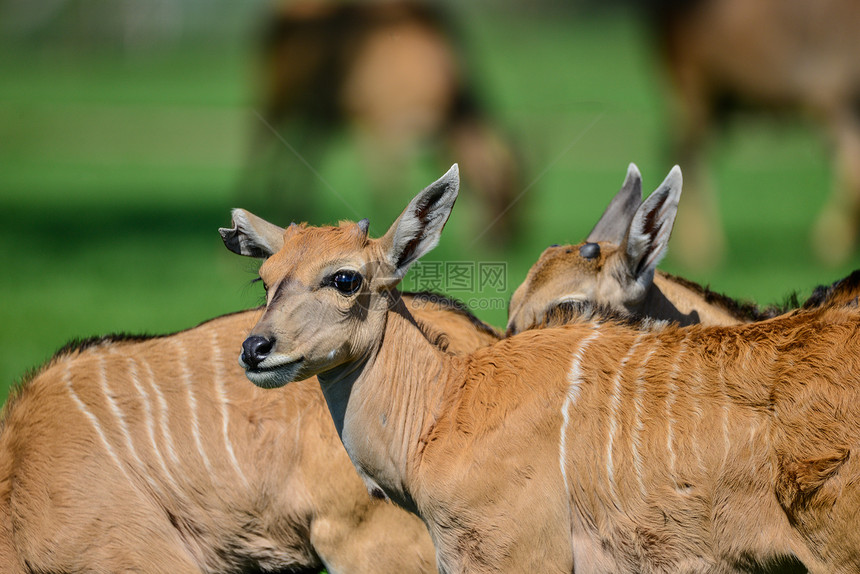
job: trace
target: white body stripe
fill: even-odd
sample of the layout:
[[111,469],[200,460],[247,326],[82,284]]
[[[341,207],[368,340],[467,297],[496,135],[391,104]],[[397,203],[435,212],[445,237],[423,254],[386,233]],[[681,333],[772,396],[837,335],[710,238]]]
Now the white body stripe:
[[221,355],[217,333],[213,331],[211,346],[212,350],[213,382],[215,390],[215,394],[218,399],[222,418],[222,431],[225,447],[238,476],[240,477],[245,487],[249,487],[247,480],[242,471],[229,436],[229,420],[228,401],[224,384],[224,377],[221,368]]
[[[110,387],[108,383],[108,378],[105,373],[104,357],[98,356],[99,366],[100,384],[111,413],[116,419],[126,447],[137,465],[143,472],[144,464],[137,452],[132,439],[124,414],[115,401]],[[135,374],[130,373],[131,377]]]
[[627,353],[622,359],[613,381],[612,395],[610,399],[610,417],[607,444],[607,473],[611,497],[618,507],[619,505],[619,500],[617,495],[614,474],[614,446],[618,423],[617,419],[621,401],[621,379],[624,368],[640,344],[643,335],[640,333],[631,345]]
[[156,397],[159,408],[159,418],[158,427],[160,428],[167,452],[174,466],[180,466],[180,460],[177,454],[177,450],[170,431],[169,424],[169,409],[165,398],[161,390],[157,385],[155,375],[147,361],[145,365],[150,388],[152,389]]
[[681,361],[686,349],[686,341],[688,334],[681,342],[680,346],[673,365],[671,373],[668,378],[667,389],[666,417],[667,421],[667,437],[666,441],[667,447],[670,475],[674,480],[676,476],[676,455],[674,445],[675,440],[674,431],[675,421],[673,417],[672,410],[676,400],[678,390],[677,383],[677,378]]
[[639,372],[634,381],[635,390],[634,409],[634,422],[632,431],[631,446],[631,451],[633,459],[634,467],[641,494],[644,498],[647,493],[644,481],[643,472],[643,463],[641,453],[641,436],[644,432],[644,425],[641,412],[645,389],[641,375],[653,354],[660,345],[659,339],[655,339],[654,344],[650,350],[646,353],[639,368]]
[[571,405],[577,401],[580,392],[581,378],[581,364],[584,353],[589,345],[599,334],[598,330],[594,328],[593,332],[586,337],[580,342],[579,347],[575,353],[574,353],[568,377],[568,389],[563,403],[561,412],[563,420],[560,435],[560,454],[559,458],[560,468],[569,500],[570,492],[566,472],[566,434],[569,423],[569,412]]
[[193,378],[191,373],[188,368],[188,355],[184,346],[178,339],[173,342],[177,348],[177,353],[179,357],[179,364],[181,365],[182,381],[186,389],[189,403],[191,432],[197,448],[206,469],[210,477],[214,476],[213,468],[203,446],[201,437],[198,413],[198,407],[195,395],[193,389]]
[[695,418],[694,431],[690,433],[691,451],[695,454],[697,466],[700,472],[704,475],[706,472],[701,450],[699,446],[697,436],[701,429],[702,421],[704,417],[703,409],[700,404],[700,400],[702,385],[702,376],[700,370],[694,370],[692,374],[692,379],[695,383],[695,387],[690,394],[692,401],[692,410],[695,414]]
[[85,417],[90,420],[96,432],[107,452],[113,460],[117,467],[125,476],[129,483],[134,484],[124,465],[108,440],[102,429],[96,416],[91,412],[87,406],[76,393],[73,387],[69,369],[65,368],[63,375],[63,379],[66,387],[73,401]]
[[[129,365],[130,378],[135,389],[142,398],[146,420],[145,425],[151,446],[158,463],[161,468],[164,475],[176,490],[178,490],[178,486],[170,473],[163,455],[156,440],[155,433],[155,419],[152,407],[152,399],[142,384],[140,378],[140,371],[138,363],[133,357],[125,357]],[[111,353],[116,353],[115,349],[111,347]]]

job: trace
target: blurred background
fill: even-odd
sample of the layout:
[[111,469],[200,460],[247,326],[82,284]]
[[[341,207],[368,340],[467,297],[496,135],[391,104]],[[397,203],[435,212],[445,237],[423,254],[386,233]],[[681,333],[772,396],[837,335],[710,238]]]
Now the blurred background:
[[[115,332],[162,334],[190,327],[215,316],[262,303],[254,262],[231,255],[222,245],[216,228],[230,225],[229,208],[243,206],[278,224],[304,220],[317,224],[370,217],[372,234],[381,235],[412,196],[458,161],[463,177],[460,199],[439,247],[405,279],[405,289],[433,288],[463,300],[485,321],[504,327],[508,297],[547,245],[582,241],[620,186],[630,161],[637,163],[650,193],[677,162],[686,173],[678,226],[663,267],[737,298],[771,304],[847,275],[860,261],[852,244],[857,204],[846,190],[859,181],[855,127],[859,97],[842,106],[849,64],[860,56],[845,37],[828,43],[805,31],[803,44],[781,50],[787,34],[762,32],[760,45],[746,46],[751,34],[731,28],[743,8],[718,12],[712,4],[769,7],[768,0],[656,0],[634,3],[578,0],[438,2],[390,8],[388,1],[277,3],[267,0],[0,0],[0,339],[0,400],[28,369],[36,367],[70,339]],[[686,47],[697,26],[714,31],[708,46]],[[806,15],[802,18],[830,38],[838,25]],[[845,0],[814,3],[835,12]],[[854,13],[836,19],[859,30]],[[766,18],[754,25],[764,31],[780,19]],[[785,67],[787,79],[771,75],[776,62]],[[808,99],[804,81],[817,87]]]

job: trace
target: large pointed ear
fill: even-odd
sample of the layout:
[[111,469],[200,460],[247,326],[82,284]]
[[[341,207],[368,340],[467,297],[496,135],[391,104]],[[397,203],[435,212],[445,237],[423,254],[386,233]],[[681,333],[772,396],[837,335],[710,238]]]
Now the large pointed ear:
[[592,243],[603,241],[610,242],[616,245],[620,245],[626,234],[633,218],[642,201],[642,184],[641,175],[636,165],[630,162],[626,176],[621,188],[614,197],[598,222],[587,237],[586,241]]
[[280,250],[283,245],[283,237],[284,229],[268,222],[242,209],[233,209],[232,214],[233,228],[220,228],[219,232],[226,247],[231,251],[241,255],[260,258],[266,258]]
[[401,280],[412,263],[431,250],[438,244],[441,233],[449,217],[457,197],[459,188],[459,176],[458,165],[454,164],[448,172],[417,195],[380,240],[383,252],[393,272],[392,283],[395,284]]
[[678,204],[682,188],[682,176],[680,168],[676,165],[672,169],[664,181],[637,210],[630,224],[623,248],[631,274],[637,282],[649,281],[657,265],[665,254],[678,208]]

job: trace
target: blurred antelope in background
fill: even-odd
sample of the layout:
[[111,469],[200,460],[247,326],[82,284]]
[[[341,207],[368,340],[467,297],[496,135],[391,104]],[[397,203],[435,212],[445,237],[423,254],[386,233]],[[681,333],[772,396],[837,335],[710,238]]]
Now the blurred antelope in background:
[[722,254],[724,241],[717,215],[716,204],[704,182],[702,158],[706,142],[715,125],[721,124],[733,103],[749,104],[768,110],[784,109],[809,114],[826,129],[833,149],[835,188],[818,219],[813,237],[816,254],[823,260],[832,263],[844,261],[856,249],[860,224],[860,47],[860,4],[854,0],[787,1],[781,0],[650,0],[649,5],[662,61],[668,72],[675,102],[675,144],[672,158],[683,166],[688,177],[684,214],[679,218],[675,251],[687,265],[699,267],[716,263]]
[[[433,547],[422,521],[389,503],[371,497],[349,461],[335,431],[315,378],[278,393],[266,393],[250,384],[236,361],[236,351],[262,311],[252,310],[217,318],[181,333],[159,337],[105,337],[69,345],[19,387],[4,407],[0,437],[0,572],[9,573],[159,572],[164,573],[295,572],[432,573],[436,571]],[[419,294],[405,297],[422,329],[450,352],[468,352],[499,337],[452,301],[436,296]]]
[[[283,182],[267,184],[275,199],[266,203],[289,200],[288,216],[304,221],[311,215],[320,181],[306,177],[320,168],[320,160],[344,127],[354,135],[365,164],[385,165],[385,169],[367,169],[375,178],[381,174],[404,173],[407,163],[428,150],[450,162],[455,156],[462,165],[464,176],[480,200],[481,227],[489,226],[488,238],[501,245],[511,240],[517,228],[517,210],[508,210],[521,188],[517,154],[485,108],[472,84],[474,79],[443,7],[437,3],[406,0],[327,2],[316,0],[277,3],[270,16],[263,49],[261,121],[257,123],[251,161],[267,178],[279,173],[288,175]],[[374,181],[371,189],[377,195],[402,187],[398,181]],[[386,197],[376,197],[374,213],[391,209]],[[277,165],[292,159],[292,170]],[[273,134],[273,130],[282,131],[284,140]]]
[[[247,254],[268,255],[259,272],[267,288],[267,308],[243,345],[241,360],[249,379],[260,387],[280,387],[316,374],[345,449],[365,482],[424,519],[435,543],[440,572],[715,572],[785,570],[856,573],[860,567],[860,534],[855,525],[860,506],[860,380],[860,314],[856,309],[828,308],[789,314],[776,319],[737,327],[673,327],[644,332],[617,324],[588,323],[525,332],[463,357],[446,356],[417,328],[396,286],[413,262],[436,245],[458,194],[456,167],[413,199],[382,239],[370,239],[365,226],[345,222],[336,227],[290,226],[278,251],[256,241],[268,224],[252,229],[236,230]],[[652,234],[660,227],[651,211],[642,230]],[[680,183],[680,173],[675,168],[668,181]]]

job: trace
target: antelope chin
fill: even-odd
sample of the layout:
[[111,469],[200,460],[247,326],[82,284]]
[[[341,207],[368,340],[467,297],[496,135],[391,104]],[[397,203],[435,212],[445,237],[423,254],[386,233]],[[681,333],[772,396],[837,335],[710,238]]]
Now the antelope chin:
[[255,385],[259,387],[269,389],[282,387],[288,383],[295,381],[304,359],[300,356],[298,359],[292,360],[281,361],[276,364],[265,364],[276,362],[267,360],[262,363],[256,368],[251,368],[244,364],[246,377]]

